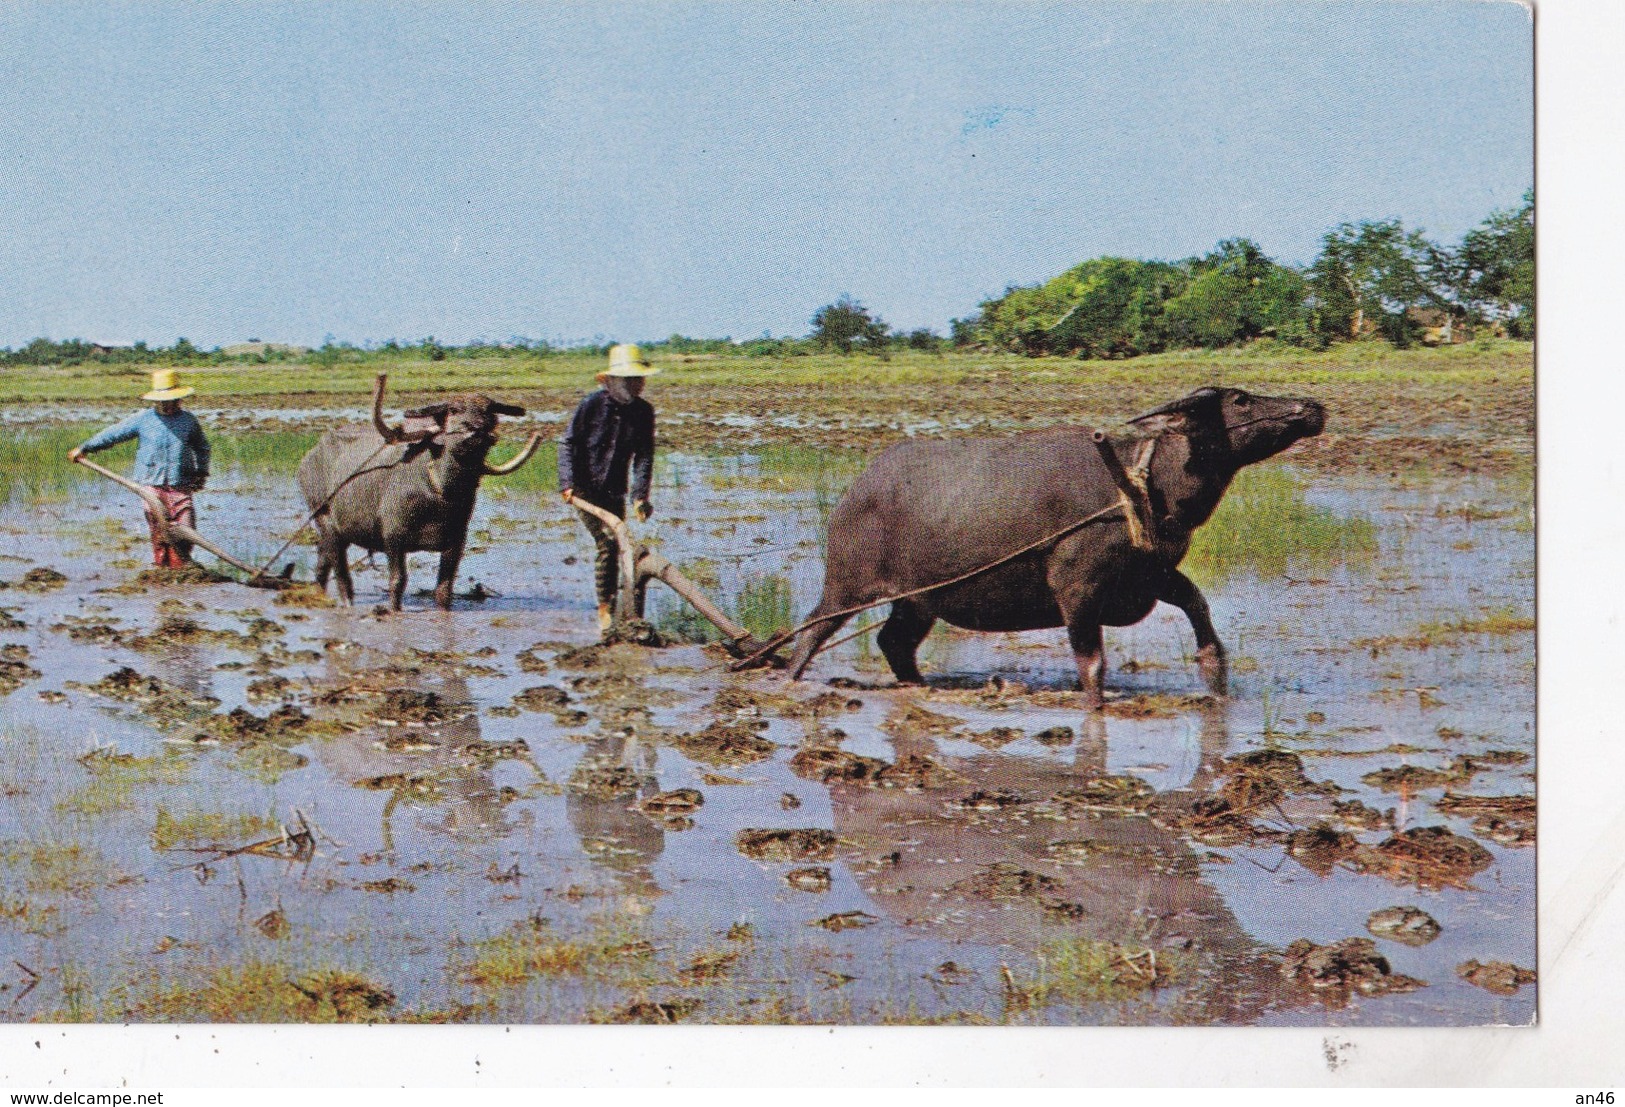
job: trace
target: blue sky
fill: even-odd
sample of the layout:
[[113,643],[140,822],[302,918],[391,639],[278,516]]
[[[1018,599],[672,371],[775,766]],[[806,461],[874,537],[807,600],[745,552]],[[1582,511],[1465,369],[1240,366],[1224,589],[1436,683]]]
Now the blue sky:
[[897,327],[938,329],[1012,283],[1033,283],[1098,254],[1171,259],[1207,252],[1221,237],[1250,236],[1278,261],[1309,261],[1323,232],[1345,220],[1396,217],[1450,243],[1495,209],[1513,206],[1533,182],[1532,29],[1527,10],[1508,3],[666,3],[8,4],[0,11],[0,346],[40,337],[217,345],[255,337],[293,342],[537,338],[575,340],[806,333],[814,309],[848,292]]

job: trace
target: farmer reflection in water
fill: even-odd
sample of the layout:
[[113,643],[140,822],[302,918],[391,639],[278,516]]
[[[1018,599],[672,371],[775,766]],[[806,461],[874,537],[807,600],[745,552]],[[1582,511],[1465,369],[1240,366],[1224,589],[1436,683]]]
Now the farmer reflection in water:
[[[141,397],[154,403],[153,409],[140,412],[94,436],[68,453],[69,462],[77,462],[79,458],[134,438],[139,438],[134,479],[150,487],[165,507],[169,522],[196,529],[192,494],[205,488],[210,468],[210,446],[197,417],[181,409],[180,401],[195,389],[179,385],[177,371],[166,369],[153,372],[153,389]],[[149,509],[147,513],[155,566],[179,570],[191,564],[191,542],[164,540],[165,531]]]
[[[581,400],[558,447],[559,488],[566,504],[579,498],[624,519],[629,490],[639,521],[648,520],[653,510],[649,500],[653,466],[655,413],[651,405],[640,397],[644,387],[644,378],[657,372],[635,345],[613,345],[609,351],[609,368],[596,376],[601,388]],[[612,625],[620,572],[614,536],[602,522],[586,512],[578,512],[596,544],[595,577],[599,631],[604,634]]]

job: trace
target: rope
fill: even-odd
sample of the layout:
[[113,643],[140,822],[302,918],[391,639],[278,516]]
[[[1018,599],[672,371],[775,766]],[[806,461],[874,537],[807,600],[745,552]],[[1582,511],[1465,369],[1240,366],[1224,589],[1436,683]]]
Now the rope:
[[[400,443],[393,441],[385,441],[382,445],[360,463],[351,473],[338,483],[321,504],[311,511],[300,525],[254,575],[257,578],[265,577],[272,564],[278,559],[311,524],[314,520],[330,503],[333,498],[352,480],[367,471],[366,467],[385,450]],[[397,463],[381,467],[380,469],[393,468]]]
[[732,672],[751,667],[812,626],[843,619],[869,609],[954,585],[987,572],[1061,538],[1070,533],[1121,511],[1132,519],[1134,515],[1132,507],[1121,500],[997,559],[951,578],[810,619],[789,630],[778,633],[754,653],[730,666]]

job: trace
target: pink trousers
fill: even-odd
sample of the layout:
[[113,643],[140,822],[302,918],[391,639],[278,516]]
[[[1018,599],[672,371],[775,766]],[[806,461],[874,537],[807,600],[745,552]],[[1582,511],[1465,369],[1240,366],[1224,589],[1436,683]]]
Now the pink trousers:
[[[150,531],[154,566],[175,569],[185,568],[191,562],[192,543],[177,540],[166,542],[158,521],[149,509],[146,513]],[[150,486],[165,507],[168,521],[195,528],[195,511],[191,491],[167,486]]]

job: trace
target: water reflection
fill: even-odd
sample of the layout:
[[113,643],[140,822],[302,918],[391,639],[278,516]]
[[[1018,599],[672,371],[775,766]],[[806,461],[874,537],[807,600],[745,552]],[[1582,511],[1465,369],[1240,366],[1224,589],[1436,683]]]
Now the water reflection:
[[1201,751],[1199,769],[1184,787],[1154,794],[1146,804],[1116,805],[1079,799],[1098,792],[1107,772],[1114,720],[1087,716],[1071,761],[991,752],[952,757],[930,736],[894,736],[895,758],[927,757],[958,778],[954,786],[909,792],[838,783],[828,788],[842,859],[879,909],[904,927],[956,942],[1035,945],[1066,938],[1081,938],[1196,958],[1201,968],[1178,1002],[1178,1017],[1203,1022],[1252,1023],[1277,1000],[1281,978],[1271,952],[1248,936],[1220,894],[1200,876],[1203,856],[1184,837],[1158,824],[1204,794],[1231,742],[1223,703],[1195,712]]
[[637,810],[636,803],[661,791],[655,772],[656,749],[630,733],[619,733],[590,742],[585,750],[566,788],[566,810],[568,822],[586,858],[611,873],[628,893],[646,897],[664,894],[653,875],[653,866],[665,849],[665,832],[656,821]]

